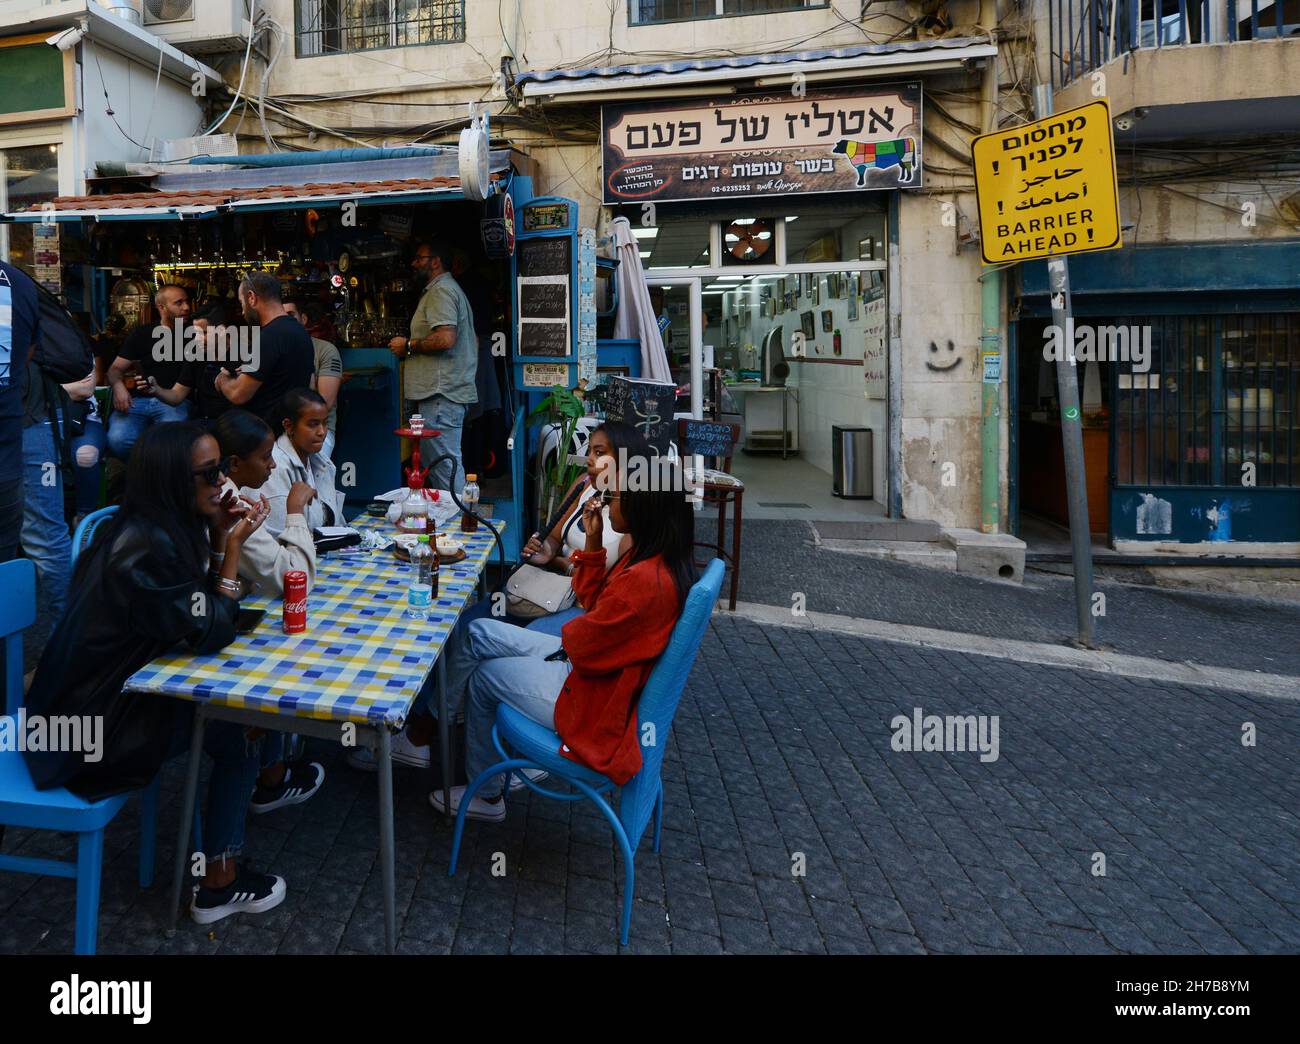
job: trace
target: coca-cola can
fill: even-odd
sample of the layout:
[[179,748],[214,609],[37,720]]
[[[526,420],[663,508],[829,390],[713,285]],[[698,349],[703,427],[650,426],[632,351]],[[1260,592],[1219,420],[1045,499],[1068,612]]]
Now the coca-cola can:
[[307,628],[307,573],[303,571],[289,571],[284,576],[283,627],[284,634],[304,633]]

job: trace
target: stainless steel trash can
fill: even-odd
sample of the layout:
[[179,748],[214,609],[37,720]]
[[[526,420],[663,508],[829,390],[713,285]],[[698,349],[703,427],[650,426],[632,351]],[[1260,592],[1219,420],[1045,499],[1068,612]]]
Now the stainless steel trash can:
[[873,466],[873,434],[870,428],[833,425],[832,430],[833,474],[833,495],[849,499],[872,499],[874,483]]

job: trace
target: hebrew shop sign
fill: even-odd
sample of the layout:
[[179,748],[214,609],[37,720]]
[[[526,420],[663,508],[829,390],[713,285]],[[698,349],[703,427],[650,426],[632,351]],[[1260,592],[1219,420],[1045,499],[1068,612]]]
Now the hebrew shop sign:
[[775,93],[683,102],[677,100],[652,104],[608,105],[602,107],[604,202],[696,200],[922,187],[921,85],[911,83],[795,96],[788,89]]

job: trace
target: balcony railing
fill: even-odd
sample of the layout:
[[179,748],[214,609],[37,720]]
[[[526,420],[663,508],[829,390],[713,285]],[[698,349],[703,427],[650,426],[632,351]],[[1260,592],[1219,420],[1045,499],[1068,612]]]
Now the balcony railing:
[[1230,42],[1300,36],[1300,0],[1051,0],[1049,7],[1053,86],[1059,88],[1085,75],[1119,55],[1141,48]]

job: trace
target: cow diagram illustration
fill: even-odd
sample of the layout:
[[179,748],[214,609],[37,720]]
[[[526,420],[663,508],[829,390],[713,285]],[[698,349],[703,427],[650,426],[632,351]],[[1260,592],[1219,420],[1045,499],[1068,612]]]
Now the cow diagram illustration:
[[885,170],[897,166],[897,180],[899,185],[911,184],[916,178],[917,139],[909,136],[885,141],[865,142],[842,137],[831,149],[832,153],[845,156],[857,173],[856,188],[866,186],[868,170],[877,169]]

